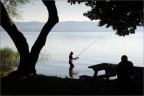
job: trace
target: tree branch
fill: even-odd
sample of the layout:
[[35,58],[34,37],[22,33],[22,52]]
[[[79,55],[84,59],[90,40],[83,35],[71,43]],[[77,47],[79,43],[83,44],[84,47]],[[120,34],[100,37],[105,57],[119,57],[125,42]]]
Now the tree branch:
[[[31,54],[30,52],[32,58],[38,59],[39,54],[41,50],[45,44],[47,36],[56,23],[60,22],[59,21],[57,10],[55,3],[56,2],[52,0],[50,1],[42,0],[43,4],[44,3],[48,10],[49,15],[49,19],[48,20],[42,29],[41,32],[33,46],[31,50]],[[33,62],[37,62],[38,61],[33,59],[32,63]],[[33,57],[34,56],[36,57]]]

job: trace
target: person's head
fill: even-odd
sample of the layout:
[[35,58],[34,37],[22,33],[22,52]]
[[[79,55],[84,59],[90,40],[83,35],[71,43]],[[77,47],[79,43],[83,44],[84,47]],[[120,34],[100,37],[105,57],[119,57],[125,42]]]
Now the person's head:
[[71,50],[70,55],[73,55],[73,52]]
[[128,61],[128,57],[125,55],[124,54],[121,58],[121,61]]

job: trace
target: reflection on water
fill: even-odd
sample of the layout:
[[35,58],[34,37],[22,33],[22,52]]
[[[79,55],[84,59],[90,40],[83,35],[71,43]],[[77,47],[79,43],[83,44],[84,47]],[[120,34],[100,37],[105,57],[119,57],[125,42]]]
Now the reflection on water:
[[72,79],[73,77],[73,73],[74,75],[73,68],[75,67],[71,66],[70,65],[69,71],[69,75]]
[[73,66],[70,66],[69,69],[69,76],[70,78],[74,78],[79,76],[79,73],[76,69],[75,71]]
[[47,64],[51,63],[52,59],[52,55],[50,55],[50,53],[45,52],[41,52],[39,56],[37,64],[38,63],[44,64],[49,63]]

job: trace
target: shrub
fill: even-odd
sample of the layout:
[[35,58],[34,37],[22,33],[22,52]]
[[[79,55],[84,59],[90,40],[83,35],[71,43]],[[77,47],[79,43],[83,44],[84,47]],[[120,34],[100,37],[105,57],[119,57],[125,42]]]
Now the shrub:
[[1,74],[1,76],[3,72],[4,73],[10,71],[11,71],[18,66],[19,60],[19,53],[15,51],[10,48],[6,47],[7,48],[0,48],[0,60]]

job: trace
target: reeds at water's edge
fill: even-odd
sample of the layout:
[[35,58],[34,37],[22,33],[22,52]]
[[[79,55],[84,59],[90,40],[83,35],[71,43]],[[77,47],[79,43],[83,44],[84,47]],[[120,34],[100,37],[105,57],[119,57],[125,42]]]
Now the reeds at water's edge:
[[[0,48],[0,77],[6,76],[9,72],[13,71],[14,69],[18,67],[20,58],[18,51],[14,51],[12,48],[6,47],[4,48]],[[41,62],[44,61],[42,62],[46,61],[45,62],[49,60],[50,60],[51,55],[49,53],[45,52],[46,53],[40,53],[39,60],[37,61]]]
[[13,70],[13,68],[17,67],[19,62],[19,53],[16,51],[15,51],[8,47],[4,48],[0,48],[0,63],[1,71],[0,69],[1,73],[0,76],[4,76],[5,75],[9,72]]

